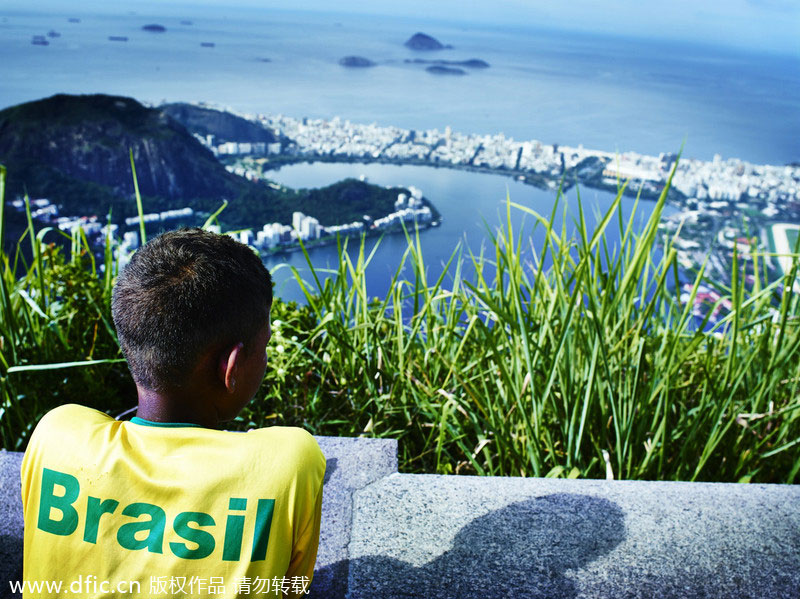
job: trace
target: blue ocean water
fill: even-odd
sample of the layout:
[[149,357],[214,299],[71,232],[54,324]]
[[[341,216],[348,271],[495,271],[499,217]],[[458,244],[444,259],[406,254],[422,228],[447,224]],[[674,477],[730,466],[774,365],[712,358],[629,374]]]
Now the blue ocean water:
[[[714,47],[540,30],[532,23],[510,28],[362,15],[229,8],[225,6],[181,7],[166,4],[134,12],[109,5],[102,14],[78,7],[58,13],[0,11],[0,107],[63,92],[76,93],[100,92],[129,95],[144,101],[207,101],[246,111],[328,118],[333,116],[412,129],[450,128],[467,133],[503,133],[518,140],[528,139],[605,150],[634,151],[651,154],[678,150],[685,141],[685,155],[709,160],[717,153],[758,163],[782,164],[800,159],[800,59]],[[422,56],[402,46],[415,31],[423,31],[454,47],[432,57],[453,60],[481,58],[492,67],[460,77],[435,76],[404,60]],[[369,69],[346,69],[337,63],[345,55],[363,55],[379,64]],[[45,46],[31,45],[31,38],[54,29],[62,35]],[[147,33],[140,27],[155,22],[167,27],[166,33]],[[128,36],[128,42],[108,41],[111,36]],[[201,47],[202,41],[215,43],[213,48]],[[80,18],[80,23],[68,23],[68,17]]]

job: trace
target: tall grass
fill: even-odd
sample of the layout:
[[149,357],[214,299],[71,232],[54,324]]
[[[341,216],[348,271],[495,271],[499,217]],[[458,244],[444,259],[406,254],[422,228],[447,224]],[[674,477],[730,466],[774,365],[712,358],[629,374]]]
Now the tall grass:
[[[131,396],[131,384],[123,370],[115,367],[123,363],[109,315],[110,294],[114,278],[114,263],[109,249],[105,255],[105,274],[97,278],[98,267],[84,232],[79,228],[68,234],[53,228],[45,228],[35,232],[29,200],[25,197],[25,213],[28,225],[12,256],[0,251],[0,439],[4,448],[22,449],[38,419],[50,409],[63,403],[74,402],[109,410],[118,409]],[[4,206],[5,169],[0,166],[0,223],[5,223]],[[0,226],[0,248],[5,248],[4,229]],[[66,257],[64,246],[70,248]]]
[[[766,281],[765,254],[753,255],[754,283],[743,283],[740,259],[734,256],[731,285],[720,290],[733,309],[715,328],[696,321],[691,308],[705,272],[697,271],[688,301],[681,301],[676,253],[669,239],[661,239],[658,226],[667,193],[662,194],[645,225],[635,227],[635,211],[623,222],[620,194],[591,233],[579,208],[575,235],[558,226],[558,208],[547,217],[509,201],[506,224],[492,236],[489,251],[476,256],[456,248],[441,276],[430,280],[418,233],[407,233],[408,245],[387,294],[377,300],[367,294],[367,266],[373,258],[362,241],[354,254],[341,242],[338,265],[331,271],[314,268],[307,253],[308,274],[294,273],[308,300],[304,307],[276,300],[273,310],[273,340],[267,348],[271,366],[259,393],[234,426],[302,425],[319,434],[391,437],[399,440],[401,468],[406,471],[503,475],[777,482],[795,482],[800,468],[800,301],[793,288],[798,266],[779,281]],[[108,303],[115,267],[107,251],[105,273],[98,279],[86,239],[74,232],[69,257],[47,243],[30,221],[26,237],[33,259],[2,254],[0,346],[0,430],[5,448],[23,447],[31,426],[46,408],[68,401],[85,402],[103,391],[101,404],[133,400],[109,318]],[[527,213],[545,235],[541,247],[531,247],[531,237],[513,226],[518,212]],[[611,248],[606,232],[613,225],[621,231],[619,243]],[[91,395],[76,389],[80,385],[94,385]]]
[[[547,218],[509,201],[507,224],[493,236],[489,256],[455,253],[439,279],[429,281],[419,238],[409,235],[408,247],[386,297],[377,301],[367,295],[366,267],[372,256],[365,254],[363,241],[354,257],[340,247],[338,268],[324,281],[308,259],[308,282],[295,271],[312,313],[294,312],[277,327],[270,357],[275,364],[262,391],[270,401],[252,406],[250,417],[255,424],[273,418],[304,424],[319,433],[397,437],[402,468],[411,471],[501,475],[794,482],[800,468],[800,309],[792,285],[798,269],[770,285],[765,279],[764,254],[754,255],[755,283],[746,287],[740,275],[741,262],[734,258],[731,287],[720,290],[732,303],[730,314],[714,327],[697,321],[691,310],[705,272],[696,273],[688,302],[680,299],[677,256],[670,239],[660,240],[658,226],[667,191],[663,192],[644,228],[634,229],[636,209],[624,223],[620,211],[622,192],[591,233],[580,211],[576,236],[567,237],[567,227],[556,228],[557,208]],[[542,247],[528,248],[529,237],[514,231],[511,210],[531,214],[546,235]],[[609,248],[605,231],[615,222],[622,232],[619,247]],[[525,250],[531,250],[534,258],[526,263]]]

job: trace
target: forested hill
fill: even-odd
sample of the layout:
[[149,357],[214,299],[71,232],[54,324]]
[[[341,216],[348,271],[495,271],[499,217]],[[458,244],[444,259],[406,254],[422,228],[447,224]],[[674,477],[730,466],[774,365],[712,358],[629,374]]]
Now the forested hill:
[[280,139],[275,133],[259,124],[225,111],[213,109],[186,103],[169,103],[160,105],[158,109],[167,114],[179,122],[190,131],[203,136],[212,135],[219,140],[226,141],[275,143]]
[[136,211],[130,200],[134,193],[128,149],[133,151],[140,191],[157,208],[186,206],[190,202],[202,209],[209,209],[219,204],[223,198],[234,200],[250,191],[251,184],[231,174],[178,122],[158,110],[146,108],[134,99],[103,95],[57,96],[12,107],[0,112],[0,160],[9,168],[8,193],[12,196],[26,192],[33,197],[47,197],[63,206],[64,211],[71,214],[85,213],[93,209],[106,213],[109,202],[115,205],[115,213]]
[[231,173],[175,119],[163,110],[145,107],[132,98],[98,95],[60,95],[0,110],[0,162],[8,168],[6,199],[28,194],[32,198],[45,197],[61,206],[63,215],[106,214],[111,207],[115,221],[136,213],[129,149],[133,152],[140,191],[144,198],[146,212],[189,206],[201,211],[213,211],[228,199],[229,206],[220,217],[225,225],[241,227],[257,226],[269,222],[291,223],[292,211],[299,210],[312,215],[321,212],[338,215],[339,222],[350,222],[373,210],[365,210],[364,200],[368,199],[375,208],[391,205],[398,192],[349,180],[321,190],[299,192],[274,189],[262,183],[252,182]]

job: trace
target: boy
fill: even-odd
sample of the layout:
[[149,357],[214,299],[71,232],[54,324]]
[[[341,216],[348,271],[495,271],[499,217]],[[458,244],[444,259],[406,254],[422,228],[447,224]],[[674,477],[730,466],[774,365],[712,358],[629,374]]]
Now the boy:
[[271,278],[258,257],[247,247],[228,237],[193,228],[163,234],[139,250],[120,276],[113,293],[112,312],[120,343],[138,390],[138,414],[129,422],[116,421],[101,412],[76,405],[63,405],[43,417],[32,436],[22,464],[22,497],[25,520],[24,581],[61,583],[61,589],[31,593],[25,596],[54,597],[66,594],[93,597],[303,596],[312,578],[318,543],[325,459],[312,436],[299,428],[275,427],[242,433],[218,431],[219,424],[235,417],[257,392],[266,370],[266,346],[270,338]]

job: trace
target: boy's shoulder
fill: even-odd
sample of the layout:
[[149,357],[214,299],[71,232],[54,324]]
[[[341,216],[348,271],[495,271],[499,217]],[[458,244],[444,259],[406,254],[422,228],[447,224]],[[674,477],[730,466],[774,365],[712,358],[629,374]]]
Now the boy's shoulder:
[[64,404],[49,411],[40,419],[35,428],[31,438],[32,442],[43,435],[50,437],[54,435],[81,435],[81,431],[86,427],[92,427],[102,424],[115,422],[114,418],[98,410],[76,404]]
[[227,475],[233,472],[251,473],[255,472],[270,473],[271,480],[306,481],[301,484],[321,485],[326,467],[326,460],[315,438],[306,430],[295,427],[274,426],[243,432],[222,431],[192,426],[152,426],[117,420],[102,412],[79,405],[63,405],[47,413],[40,421],[32,435],[23,462],[23,469],[40,473],[42,467],[71,472],[82,469],[88,472],[100,469],[126,468],[131,462],[148,472],[169,471],[167,478],[180,475],[180,468],[174,472],[170,469],[179,462],[184,471],[223,468]]
[[37,425],[31,438],[31,445],[45,444],[49,446],[65,443],[70,445],[76,440],[101,437],[109,442],[121,435],[145,435],[149,440],[158,437],[164,442],[167,437],[176,437],[174,442],[184,444],[192,438],[205,443],[211,443],[232,448],[237,447],[244,451],[255,450],[268,446],[299,465],[324,464],[325,458],[315,438],[307,431],[299,427],[277,426],[253,429],[245,433],[241,432],[222,431],[197,427],[152,427],[118,420],[98,410],[75,404],[66,404],[53,409],[43,416]]
[[285,449],[287,454],[292,455],[294,460],[300,461],[325,462],[325,458],[319,445],[315,438],[306,430],[298,427],[280,426],[272,426],[258,429],[254,429],[242,434],[248,441],[258,443],[266,443]]
[[89,420],[97,421],[100,420],[115,420],[110,415],[93,408],[77,404],[64,404],[49,411],[40,419],[40,423],[61,422],[65,420],[70,420],[77,419],[82,421]]

